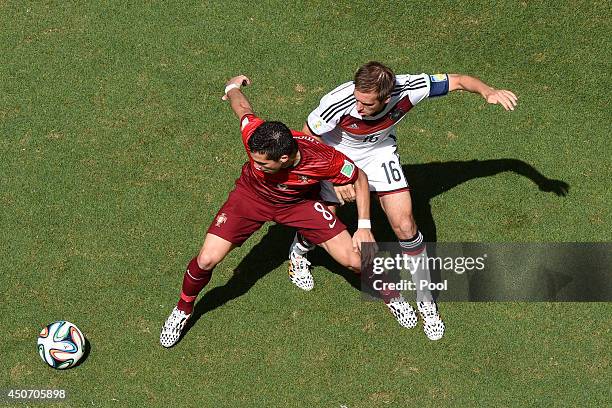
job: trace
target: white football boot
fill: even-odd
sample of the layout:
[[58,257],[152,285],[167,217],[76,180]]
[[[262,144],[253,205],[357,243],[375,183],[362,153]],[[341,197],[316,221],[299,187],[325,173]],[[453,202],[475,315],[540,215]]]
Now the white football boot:
[[175,307],[162,328],[160,336],[160,344],[164,347],[168,348],[174,346],[178,341],[180,339],[181,333],[184,328],[187,321],[191,315],[187,314]]
[[288,271],[291,282],[301,289],[307,291],[313,290],[314,284],[314,280],[310,270],[311,263],[307,260],[306,256],[307,252],[315,248],[315,244],[311,244],[306,241],[306,245],[298,240],[298,234],[296,233],[295,235],[289,251],[289,269]]
[[418,319],[415,311],[411,305],[400,295],[399,297],[391,299],[389,303],[386,303],[386,305],[389,309],[400,325],[406,328],[415,328]]
[[312,290],[314,286],[314,280],[309,268],[311,264],[305,257],[292,252],[290,256],[288,273],[291,281],[294,284],[299,288],[306,291]]
[[440,316],[435,302],[417,302],[417,306],[423,320],[423,331],[430,340],[438,340],[442,338],[445,330],[445,326]]

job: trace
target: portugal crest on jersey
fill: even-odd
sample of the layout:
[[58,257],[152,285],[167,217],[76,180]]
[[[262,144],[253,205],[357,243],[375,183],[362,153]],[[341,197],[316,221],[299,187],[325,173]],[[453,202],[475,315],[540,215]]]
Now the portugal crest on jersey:
[[218,216],[217,216],[215,224],[216,227],[219,227],[226,222],[228,218],[227,217],[225,213],[222,213]]
[[298,175],[298,178],[301,183],[308,183],[309,179],[307,176],[302,175]]

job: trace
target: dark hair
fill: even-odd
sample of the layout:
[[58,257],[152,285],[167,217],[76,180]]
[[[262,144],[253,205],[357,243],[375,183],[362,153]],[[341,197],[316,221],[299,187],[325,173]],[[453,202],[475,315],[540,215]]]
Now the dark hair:
[[265,122],[255,129],[248,141],[249,150],[253,153],[265,154],[268,160],[278,161],[282,155],[286,155],[290,156],[297,152],[298,146],[287,126],[280,122],[271,121]]
[[383,101],[390,96],[395,86],[395,74],[391,69],[380,63],[375,61],[370,61],[359,68],[354,77],[355,89],[360,92],[368,93],[375,92],[378,94],[378,100]]

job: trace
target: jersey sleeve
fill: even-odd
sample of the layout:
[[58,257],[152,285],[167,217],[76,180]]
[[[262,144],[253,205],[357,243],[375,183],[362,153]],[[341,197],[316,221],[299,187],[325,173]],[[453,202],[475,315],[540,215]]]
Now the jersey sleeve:
[[[399,87],[399,99],[408,98],[413,106],[417,104],[429,96],[431,87],[430,82],[429,75],[423,73],[418,75],[414,75],[410,74],[406,75],[396,75],[396,88]],[[397,94],[397,88],[395,89],[393,94]]]
[[307,124],[311,132],[315,135],[319,136],[325,133],[329,132],[335,128],[345,112],[353,106],[355,100],[353,95],[354,85],[352,82],[347,82],[333,90],[322,98],[318,107],[310,113],[307,119]]
[[243,143],[248,152],[248,146],[247,144],[249,139],[257,127],[258,127],[265,122],[261,119],[253,114],[245,114],[241,119],[241,130]]
[[329,166],[329,177],[328,181],[335,185],[344,185],[353,183],[358,179],[359,170],[355,163],[345,155],[339,151],[335,151]]

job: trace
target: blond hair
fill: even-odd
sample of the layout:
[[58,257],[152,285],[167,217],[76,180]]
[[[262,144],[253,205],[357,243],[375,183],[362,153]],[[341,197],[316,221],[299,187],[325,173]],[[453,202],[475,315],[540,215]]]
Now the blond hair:
[[395,86],[395,74],[391,69],[380,63],[375,61],[370,61],[359,68],[354,76],[355,89],[360,92],[369,93],[376,92],[378,100],[382,102],[390,96]]

